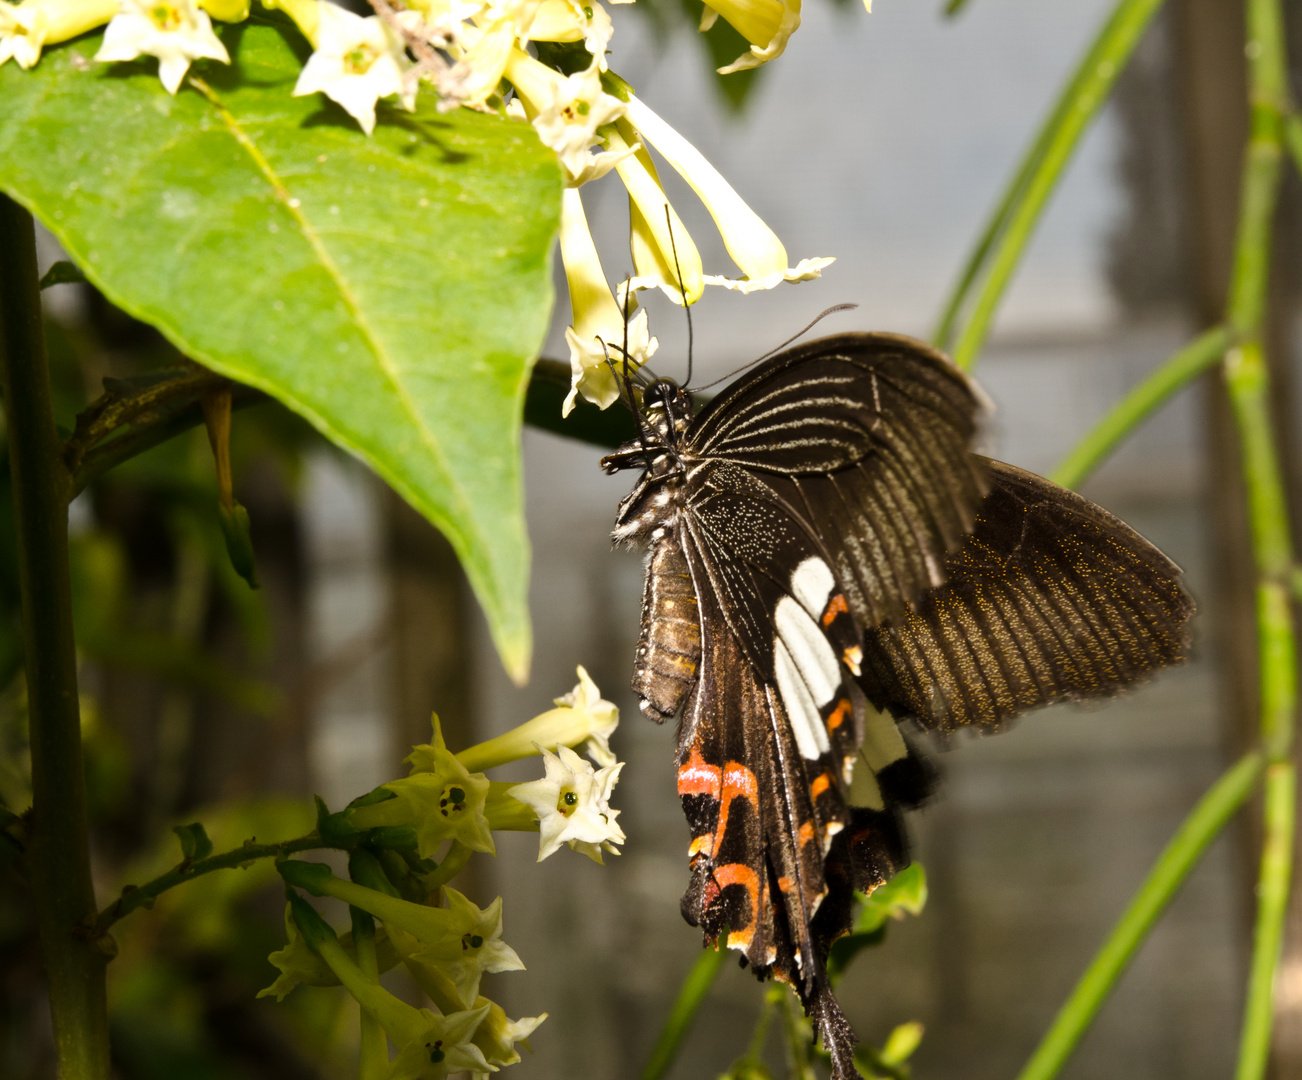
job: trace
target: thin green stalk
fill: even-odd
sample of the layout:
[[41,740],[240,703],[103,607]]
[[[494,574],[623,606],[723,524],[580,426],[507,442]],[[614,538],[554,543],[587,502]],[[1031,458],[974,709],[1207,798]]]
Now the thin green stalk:
[[705,950],[698,956],[682,986],[650,1057],[641,1074],[642,1080],[658,1080],[666,1074],[690,1028],[700,1007],[727,959],[728,950],[724,942],[726,932],[720,935],[718,948]]
[[1052,116],[1051,134],[1043,153],[1012,208],[979,297],[954,350],[954,360],[961,368],[970,369],[981,349],[998,306],[1046,204],[1086,128],[1102,106],[1148,24],[1161,5],[1161,0],[1121,0],[1105,25]]
[[328,847],[314,831],[303,837],[277,843],[259,844],[246,844],[238,848],[189,863],[184,862],[142,886],[125,888],[120,897],[99,914],[95,924],[97,933],[105,933],[115,923],[136,909],[151,906],[158,896],[174,887],[217,870],[240,868],[257,859],[272,857],[277,858],[303,851]]
[[[995,242],[1003,232],[1014,208],[1043,159],[1057,132],[1074,106],[1083,85],[1104,59],[1103,52],[1109,42],[1106,26],[1074,70],[1019,164],[966,261],[932,337],[933,343],[942,350],[949,348],[957,319],[973,286],[979,278]],[[956,14],[962,3],[952,4],[946,11],[947,17]]]
[[1265,1075],[1271,1040],[1274,989],[1290,886],[1296,790],[1291,754],[1297,703],[1296,638],[1289,592],[1293,564],[1288,505],[1272,427],[1269,374],[1260,339],[1268,293],[1272,233],[1281,177],[1285,115],[1289,109],[1283,14],[1280,0],[1247,0],[1247,30],[1251,132],[1245,157],[1239,223],[1227,314],[1231,326],[1244,335],[1244,345],[1227,353],[1224,375],[1238,430],[1257,579],[1257,626],[1261,707],[1260,736],[1269,761],[1263,819],[1263,852],[1257,891],[1258,908],[1236,1080],[1259,1080]]
[[1168,844],[1101,949],[1097,953],[1033,1055],[1017,1080],[1050,1080],[1057,1075],[1094,1018],[1139,945],[1215,837],[1252,794],[1265,764],[1260,753],[1251,753],[1226,772],[1201,799]]
[[3,388],[16,525],[29,710],[33,797],[30,842],[27,859],[47,979],[59,1075],[64,1080],[108,1080],[109,1046],[105,984],[108,950],[89,930],[95,922],[96,906],[91,874],[68,559],[67,505],[71,481],[62,463],[51,403],[36,266],[34,226],[30,213],[0,194],[0,382]]
[[1287,914],[1292,866],[1296,789],[1295,767],[1291,763],[1279,762],[1270,766],[1266,776],[1264,804],[1264,827],[1265,837],[1257,895],[1258,901],[1252,965],[1245,1010],[1236,1080],[1254,1080],[1265,1075],[1270,1047],[1274,1008],[1274,978],[1281,954],[1284,928]]
[[1286,117],[1284,125],[1284,136],[1285,146],[1291,157],[1298,174],[1302,177],[1302,119],[1295,112]]
[[1118,403],[1073,449],[1051,475],[1051,479],[1065,487],[1074,488],[1129,434],[1171,396],[1221,359],[1233,340],[1231,333],[1224,327],[1217,327],[1204,333],[1173,355],[1156,371]]

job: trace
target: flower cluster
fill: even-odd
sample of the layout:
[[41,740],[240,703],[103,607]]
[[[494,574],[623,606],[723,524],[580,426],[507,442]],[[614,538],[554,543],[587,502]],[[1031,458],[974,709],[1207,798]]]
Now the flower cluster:
[[[479,990],[484,973],[523,970],[519,955],[504,942],[501,898],[482,909],[449,884],[474,852],[494,852],[494,830],[539,830],[541,861],[566,843],[599,862],[626,839],[608,802],[622,766],[610,749],[609,742],[619,715],[580,666],[578,684],[550,710],[503,735],[454,755],[447,747],[435,716],[431,743],[416,746],[408,758],[410,776],[385,784],[337,814],[320,807],[317,834],[323,845],[348,849],[348,878],[339,877],[325,864],[293,858],[277,864],[289,892],[285,918],[287,944],[268,958],[280,974],[260,995],[280,999],[299,986],[343,986],[362,1008],[361,1077],[389,1080],[441,1080],[454,1072],[482,1076],[520,1060],[519,1049],[547,1015],[512,1020]],[[535,754],[544,755],[545,778],[521,785],[489,781],[482,770]],[[401,964],[437,1008],[419,1009],[396,997],[381,985],[380,975]],[[338,934],[302,894],[343,902],[351,914],[351,930]],[[584,746],[601,769],[577,756],[573,746]]]
[[[442,109],[464,107],[501,113],[531,123],[542,142],[556,152],[566,179],[560,238],[573,320],[567,333],[573,381],[564,412],[568,413],[580,394],[605,409],[620,396],[616,369],[636,370],[655,353],[657,342],[635,300],[639,290],[658,287],[675,302],[694,303],[708,284],[749,292],[816,277],[831,258],[804,259],[792,266],[779,239],[696,149],[652,110],[607,65],[613,22],[599,0],[371,0],[377,14],[362,18],[326,0],[260,0],[265,7],[285,10],[314,48],[292,91],[296,95],[324,94],[344,108],[369,135],[375,129],[377,101],[388,98],[413,111],[421,81],[432,84]],[[0,0],[0,64],[11,58],[26,69],[36,63],[43,48],[107,23],[97,61],[123,61],[155,56],[162,85],[174,95],[194,60],[231,61],[210,20],[237,22],[248,17],[250,0],[25,0],[17,5]],[[634,275],[616,302],[589,230],[578,188],[614,171],[628,191]],[[781,54],[800,21],[800,0],[709,0],[701,29],[721,15],[750,42],[750,49],[722,72],[754,67]],[[708,209],[740,274],[706,274],[697,245],[668,201],[649,147],[682,176]]]

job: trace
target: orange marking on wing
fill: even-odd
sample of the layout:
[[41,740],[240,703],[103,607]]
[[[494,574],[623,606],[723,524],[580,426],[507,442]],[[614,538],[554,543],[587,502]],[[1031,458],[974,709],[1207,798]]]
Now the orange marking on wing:
[[722,771],[720,807],[718,821],[712,838],[713,842],[709,852],[712,858],[717,853],[723,841],[727,826],[732,800],[739,796],[747,800],[758,815],[758,787],[755,775],[749,768],[739,762],[728,761]]
[[713,834],[706,833],[694,838],[691,842],[688,849],[689,859],[703,852],[708,854],[713,852]]
[[836,707],[829,716],[826,723],[829,731],[834,731],[842,725],[849,715],[852,709],[851,701],[843,698],[838,702]]
[[759,914],[759,880],[754,870],[744,864],[734,863],[716,868],[713,877],[720,891],[730,885],[739,884],[744,886],[749,894],[750,908],[750,925],[746,928],[730,932],[728,938],[728,947],[741,948],[748,947],[753,937]]
[[700,753],[699,748],[694,747],[688,761],[678,769],[678,792],[680,796],[689,795],[710,795],[718,798],[722,780],[721,771],[718,766],[714,766],[705,762]]
[[846,597],[839,593],[832,597],[822,616],[822,624],[829,627],[839,614],[848,613],[848,606]]
[[792,886],[793,882],[791,878],[787,876],[782,876],[778,878],[778,885],[781,892],[785,893],[789,892]]
[[799,827],[798,838],[799,842],[802,846],[812,841],[814,834],[814,826],[812,821],[806,821]]
[[857,676],[861,674],[861,668],[863,657],[863,652],[861,647],[857,645],[853,645],[848,647],[844,650],[842,658],[847,667]]
[[810,787],[811,797],[816,800],[822,794],[829,789],[831,782],[831,777],[829,773],[825,772],[818,777],[813,782]]

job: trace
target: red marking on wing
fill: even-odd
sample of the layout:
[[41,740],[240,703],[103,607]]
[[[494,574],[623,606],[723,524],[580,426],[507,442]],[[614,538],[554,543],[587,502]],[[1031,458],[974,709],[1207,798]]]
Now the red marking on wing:
[[822,616],[822,624],[829,627],[839,614],[848,613],[848,605],[846,597],[839,593],[831,598]]
[[710,795],[718,798],[722,781],[722,770],[717,766],[707,764],[700,753],[699,748],[694,747],[688,761],[678,769],[678,792],[680,796],[691,795]]

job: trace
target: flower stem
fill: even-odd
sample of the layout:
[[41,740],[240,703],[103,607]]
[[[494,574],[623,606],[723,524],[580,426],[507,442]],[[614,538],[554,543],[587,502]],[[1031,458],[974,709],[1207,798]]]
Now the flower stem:
[[33,795],[30,846],[27,856],[46,972],[59,1075],[65,1080],[108,1080],[109,1046],[105,982],[108,949],[87,930],[95,924],[96,906],[91,874],[68,558],[67,507],[71,481],[62,461],[52,408],[37,275],[34,226],[30,213],[0,194],[0,383],[3,389],[16,526],[29,712]]
[[[971,369],[988,333],[992,319],[1042,213],[1085,130],[1101,108],[1153,15],[1161,6],[1161,0],[1120,0],[1059,99],[1028,159],[1014,181],[1013,187],[995,217],[1003,223],[996,231],[1001,233],[989,270],[971,316],[954,349],[954,361],[960,368]],[[950,305],[956,312],[961,303],[961,295],[976,281],[974,268],[960,282],[959,291]],[[978,244],[979,261],[985,261],[994,242],[994,235]],[[953,319],[948,310],[937,337],[949,338]]]
[[185,863],[139,887],[125,889],[119,898],[99,915],[96,925],[97,932],[103,933],[116,922],[138,908],[150,906],[158,896],[176,886],[217,870],[238,868],[256,859],[284,856],[308,850],[315,850],[335,846],[324,844],[317,832],[302,837],[277,843],[259,844],[246,844],[238,848],[190,863]]
[[1262,755],[1253,752],[1241,760],[1217,781],[1190,813],[1158,859],[1113,930],[1085,972],[1017,1080],[1049,1080],[1057,1075],[1092,1021],[1139,945],[1212,841],[1253,792],[1263,769]]
[[696,1014],[727,959],[728,950],[724,942],[725,934],[720,933],[718,948],[702,950],[684,981],[651,1055],[641,1074],[641,1080],[658,1080],[667,1073],[695,1018]]
[[1072,450],[1049,478],[1065,487],[1074,488],[1100,464],[1113,449],[1171,396],[1221,359],[1233,340],[1231,332],[1224,327],[1217,327],[1204,333],[1182,348],[1110,410]]

